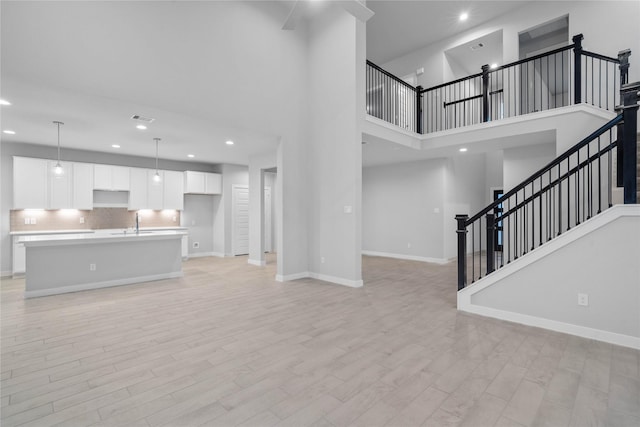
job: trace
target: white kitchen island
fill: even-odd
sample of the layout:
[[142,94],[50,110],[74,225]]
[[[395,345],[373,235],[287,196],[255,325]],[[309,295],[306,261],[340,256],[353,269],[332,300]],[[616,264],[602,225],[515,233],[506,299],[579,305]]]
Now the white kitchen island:
[[173,230],[171,231],[141,231],[141,233],[116,231],[109,233],[26,236],[21,239],[25,246],[26,252],[25,298],[50,295],[178,277],[182,277],[182,238],[187,232]]

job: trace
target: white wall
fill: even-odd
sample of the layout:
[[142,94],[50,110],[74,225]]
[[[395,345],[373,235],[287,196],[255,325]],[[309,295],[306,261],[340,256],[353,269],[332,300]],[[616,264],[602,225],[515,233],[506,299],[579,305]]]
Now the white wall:
[[[219,198],[219,196],[190,194],[184,195],[184,210],[181,216],[182,225],[189,228],[189,255],[204,254],[209,255],[214,252],[214,233],[213,229],[214,219],[214,197]],[[199,248],[194,247],[194,242],[199,242]]]
[[[363,24],[340,7],[330,7],[310,23],[309,54],[309,84],[307,91],[309,98],[309,187],[309,272],[315,277],[351,286],[361,286],[361,176],[362,166],[361,139],[365,108],[364,72],[365,60],[365,29]],[[345,207],[350,207],[351,213],[345,213]]]
[[363,186],[362,190],[363,216],[362,224],[363,234],[363,251],[392,255],[401,257],[435,261],[443,259],[443,232],[444,178],[445,159],[440,159],[429,160],[363,168]]
[[460,155],[448,158],[444,169],[445,195],[444,207],[443,211],[444,215],[443,225],[444,231],[444,259],[454,258],[457,254],[457,241],[456,234],[457,224],[454,216],[461,214],[467,214],[471,216],[487,205],[485,194],[489,191],[485,179],[485,154],[460,153]]
[[276,242],[277,230],[276,226],[277,222],[276,217],[277,213],[278,197],[276,190],[277,182],[277,173],[269,172],[265,172],[264,177],[264,186],[271,189],[271,221],[268,225],[265,221],[265,226],[271,228],[271,245],[268,245],[265,241],[265,251],[271,252],[275,252],[277,246]]
[[638,56],[632,53],[640,51],[640,27],[636,25],[620,25],[620,17],[627,16],[640,17],[640,1],[546,1],[544,2],[530,2],[522,7],[458,35],[434,43],[381,65],[385,69],[398,76],[410,74],[420,67],[425,67],[425,73],[418,77],[418,83],[426,88],[445,82],[447,69],[444,51],[498,30],[503,30],[503,65],[518,60],[518,33],[530,28],[568,14],[569,18],[569,37],[580,33],[584,35],[583,47],[589,51],[616,58],[619,51],[630,48],[632,52],[629,81],[640,81],[640,61]]
[[505,149],[503,153],[504,175],[503,180],[505,193],[519,184],[524,180],[556,158],[556,145],[553,141],[549,143]]
[[[2,142],[0,150],[0,211],[1,215],[0,224],[0,270],[4,273],[11,273],[11,253],[10,224],[9,213],[13,203],[13,156],[17,156],[56,159],[56,148],[52,146],[42,146],[23,143],[17,144]],[[155,159],[81,150],[63,149],[62,154],[64,160],[93,163],[100,163],[136,167],[150,168],[154,167]],[[221,165],[164,160],[160,159],[160,165],[162,169],[183,171],[190,170],[209,172],[221,172]],[[208,247],[213,245],[212,237],[203,235],[200,243]],[[185,205],[185,209],[182,214],[188,217],[196,213],[190,209],[195,205]]]

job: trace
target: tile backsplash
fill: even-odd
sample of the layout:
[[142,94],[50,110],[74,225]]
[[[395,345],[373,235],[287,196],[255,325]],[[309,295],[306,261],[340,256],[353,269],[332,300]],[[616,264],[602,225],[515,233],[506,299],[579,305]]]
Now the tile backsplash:
[[[68,230],[73,229],[106,229],[135,227],[135,211],[130,211],[126,208],[95,208],[91,210],[69,210],[65,209],[59,210],[12,210],[10,214],[10,231]],[[171,227],[180,226],[180,211],[162,211],[140,210],[140,227]],[[80,223],[83,217],[85,223]],[[25,224],[26,218],[30,224]]]

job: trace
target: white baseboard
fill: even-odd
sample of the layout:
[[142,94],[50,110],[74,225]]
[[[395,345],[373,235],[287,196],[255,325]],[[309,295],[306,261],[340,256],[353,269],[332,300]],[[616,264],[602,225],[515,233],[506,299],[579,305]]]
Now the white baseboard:
[[218,256],[216,252],[202,252],[198,253],[190,253],[188,256],[188,258],[196,258],[205,257]]
[[281,275],[276,275],[276,281],[282,282],[306,278],[310,278],[355,288],[363,287],[363,280],[354,280],[346,279],[328,275],[310,272],[302,272],[285,276]]
[[175,278],[183,277],[183,271],[179,271],[176,272],[167,273],[137,277],[133,278],[120,279],[98,282],[82,284],[61,287],[39,290],[25,291],[24,298],[30,298],[54,295],[102,288],[119,286],[152,281]]
[[222,252],[211,252],[211,255],[217,257],[224,258],[226,255]]
[[424,257],[411,255],[388,253],[384,252],[370,251],[363,250],[362,255],[370,256],[383,257],[398,259],[417,261],[430,263],[443,264],[448,264],[451,260],[443,258],[438,258]]
[[328,275],[310,272],[308,277],[315,279],[333,283],[355,288],[363,287],[363,280],[354,280],[346,279]]
[[265,266],[266,264],[266,260],[258,260],[248,259],[248,264],[256,266]]
[[11,278],[13,275],[11,270],[6,270],[8,271],[0,271],[0,277],[5,278]]
[[640,350],[640,337],[635,337],[597,329],[557,321],[538,317],[481,306],[471,304],[459,309],[459,310],[484,316],[513,322],[530,326],[537,327],[596,340]]
[[276,281],[281,282],[296,280],[310,277],[310,273],[308,272],[299,272],[301,273],[296,273],[288,275],[276,275]]

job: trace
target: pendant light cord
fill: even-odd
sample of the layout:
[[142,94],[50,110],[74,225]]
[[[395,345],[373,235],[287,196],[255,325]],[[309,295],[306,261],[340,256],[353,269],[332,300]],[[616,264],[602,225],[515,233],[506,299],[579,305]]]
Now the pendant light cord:
[[60,121],[54,121],[53,123],[57,125],[57,162],[59,166],[60,160],[60,125],[64,125],[64,123]]
[[154,139],[156,143],[156,174],[158,174],[158,144],[160,140],[160,138],[154,138]]

